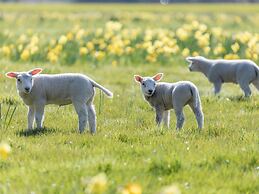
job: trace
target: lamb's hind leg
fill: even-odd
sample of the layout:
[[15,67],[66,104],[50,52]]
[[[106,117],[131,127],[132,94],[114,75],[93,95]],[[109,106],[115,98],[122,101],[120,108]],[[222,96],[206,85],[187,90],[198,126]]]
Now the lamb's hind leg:
[[87,111],[86,104],[83,102],[73,102],[73,104],[78,115],[78,127],[81,134],[85,129],[87,122],[87,118],[86,120],[87,115]]
[[87,106],[88,116],[88,120],[91,133],[95,133],[96,131],[96,114],[95,109],[93,104],[88,104]]
[[259,80],[257,79],[252,82],[252,83],[259,92]]
[[198,128],[201,129],[203,128],[204,121],[204,117],[201,106],[195,106],[193,102],[189,103],[189,105],[191,108],[194,114],[195,114],[196,120],[198,124]]
[[250,97],[251,95],[251,90],[249,86],[249,84],[250,83],[246,82],[241,81],[240,83],[239,81],[239,84],[245,95],[245,97]]

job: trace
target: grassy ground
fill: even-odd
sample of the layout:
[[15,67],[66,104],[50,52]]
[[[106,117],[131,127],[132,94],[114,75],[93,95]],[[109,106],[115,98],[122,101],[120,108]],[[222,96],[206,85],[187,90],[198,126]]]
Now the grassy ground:
[[[63,66],[59,64],[41,63],[36,61],[32,63],[27,63],[19,61],[15,62],[4,59],[0,59],[0,90],[2,105],[2,114],[0,139],[8,142],[12,148],[11,156],[5,161],[0,161],[0,193],[84,193],[84,186],[81,181],[84,177],[91,177],[101,172],[107,173],[108,181],[108,193],[113,194],[121,187],[129,183],[137,183],[141,185],[144,194],[157,194],[164,185],[176,184],[183,193],[258,193],[259,187],[258,181],[259,151],[259,93],[253,89],[254,94],[250,100],[241,98],[242,93],[237,85],[225,84],[220,97],[213,97],[211,90],[211,85],[201,74],[189,72],[185,62],[181,57],[177,57],[172,64],[162,66],[158,64],[134,64],[134,66],[112,66],[108,64],[103,66],[97,66],[82,64],[76,64],[72,66]],[[77,117],[72,106],[59,107],[50,105],[46,108],[45,117],[45,130],[26,131],[26,107],[17,95],[14,80],[7,79],[3,76],[5,72],[13,70],[17,71],[26,70],[39,66],[44,68],[44,73],[80,72],[88,75],[114,92],[114,99],[108,99],[97,90],[95,100],[98,126],[96,135],[92,135],[87,131],[83,134],[79,134],[77,130]],[[152,75],[158,72],[165,72],[164,81],[172,82],[180,80],[189,80],[194,82],[200,90],[205,118],[205,128],[201,131],[197,130],[194,116],[189,108],[185,109],[186,120],[184,128],[180,133],[175,131],[175,117],[173,111],[171,115],[170,129],[155,127],[154,112],[142,98],[139,87],[133,80],[133,75],[137,73],[143,75]],[[43,26],[39,25],[39,31],[49,30],[50,36],[54,36],[58,31],[66,30],[67,26],[54,20],[48,20]],[[30,6],[25,7],[9,5],[1,5],[0,9],[10,13],[21,11],[29,15]],[[10,103],[15,103],[10,108],[18,107],[8,128],[3,125],[8,107]],[[83,10],[79,5],[72,8],[65,6],[64,10],[72,15]],[[208,9],[216,9],[226,13],[230,12],[230,6],[217,6],[207,6]],[[155,13],[161,11],[161,7],[157,10],[152,6],[136,6]],[[108,6],[96,9],[101,12],[105,10],[109,16],[114,7]],[[35,30],[38,23],[32,23],[23,28],[19,25],[18,31],[22,31],[30,27]],[[36,8],[42,10],[55,9],[56,6],[45,6]],[[3,20],[2,24],[9,28],[14,23]],[[126,8],[121,5],[117,5],[117,9],[132,9],[131,6]],[[249,10],[258,10],[257,6],[249,6]],[[176,5],[185,11],[186,7],[182,5]],[[245,5],[242,13],[246,14],[247,7]],[[173,5],[168,10],[176,10]],[[198,6],[193,6],[194,10],[198,10]],[[99,22],[100,27],[105,22]],[[69,26],[74,22],[68,21]],[[238,6],[240,10],[243,6]]]
[[[28,193],[33,191],[37,193],[81,193],[83,189],[80,178],[91,176],[104,171],[109,177],[109,193],[114,193],[118,187],[130,182],[136,182],[142,185],[144,193],[155,193],[164,185],[172,183],[178,184],[183,193],[256,193],[258,189],[258,146],[258,133],[259,125],[256,118],[259,118],[259,104],[258,95],[253,96],[250,100],[243,100],[239,98],[241,94],[238,87],[231,85],[224,86],[221,98],[212,97],[209,93],[211,85],[198,74],[190,74],[186,68],[178,66],[172,67],[163,67],[113,68],[109,67],[99,68],[80,67],[73,68],[63,68],[54,72],[80,72],[90,75],[114,92],[114,99],[110,100],[104,97],[101,103],[100,94],[97,90],[95,104],[98,117],[98,133],[93,136],[87,132],[81,135],[76,129],[77,125],[77,118],[72,106],[60,107],[50,106],[46,108],[45,130],[26,133],[26,108],[17,97],[14,80],[7,80],[1,76],[1,94],[7,98],[17,99],[19,103],[10,127],[1,131],[1,139],[7,140],[11,144],[13,151],[8,161],[0,163],[0,191],[8,193]],[[132,75],[136,73],[151,75],[159,71],[165,73],[165,81],[190,80],[199,86],[201,93],[205,116],[205,127],[203,131],[197,131],[194,117],[188,107],[185,109],[186,117],[186,123],[184,129],[177,133],[174,129],[176,117],[172,114],[170,130],[155,127],[154,113],[141,96],[138,85],[134,83]],[[46,66],[46,72],[52,72],[53,67]],[[17,65],[17,69],[24,69],[23,65]],[[34,65],[30,65],[25,68],[30,69]]]

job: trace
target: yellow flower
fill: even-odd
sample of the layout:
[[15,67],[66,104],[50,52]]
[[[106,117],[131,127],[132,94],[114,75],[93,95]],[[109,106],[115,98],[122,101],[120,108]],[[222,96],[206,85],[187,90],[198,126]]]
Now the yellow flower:
[[113,60],[112,62],[112,66],[115,67],[117,67],[117,63],[118,64],[116,60]]
[[176,34],[178,38],[182,41],[183,41],[187,40],[189,36],[188,31],[184,30],[186,29],[180,28],[178,30],[177,28]]
[[236,42],[235,44],[231,45],[231,49],[232,49],[234,53],[237,53],[240,48],[239,44]]
[[98,60],[100,61],[101,60],[105,57],[105,53],[102,51],[97,51],[96,53],[95,51],[94,57]]
[[80,49],[80,53],[81,57],[82,55],[86,55],[88,53],[88,49],[85,47],[81,47]]
[[31,44],[36,45],[34,44],[38,44],[39,40],[39,39],[35,34],[31,39]]
[[9,57],[11,53],[11,51],[10,47],[6,46],[3,46],[2,49],[3,55]]
[[114,21],[110,21],[105,24],[105,25],[108,30],[114,31],[118,31],[122,28],[122,24],[118,22]]
[[140,185],[139,184],[131,183],[127,185],[122,189],[121,194],[142,194],[142,189]]
[[106,174],[102,173],[100,173],[93,177],[89,180],[85,179],[87,180],[82,180],[82,183],[85,184],[86,184],[86,191],[87,193],[96,194],[100,194],[104,193],[107,189],[107,184],[108,182]]
[[225,48],[221,45],[223,44],[218,44],[215,48],[213,52],[215,55],[219,55],[225,53]]
[[154,54],[150,54],[146,56],[146,60],[149,62],[156,62],[157,60],[156,55]]
[[94,48],[94,44],[93,43],[89,41],[89,43],[88,41],[86,45],[89,50],[93,50]]
[[11,150],[11,148],[9,144],[2,142],[0,145],[0,158],[5,159],[3,160],[7,159],[9,154],[10,154]]
[[209,45],[209,41],[210,37],[208,33],[207,33],[203,35],[202,35],[197,38],[198,42],[198,44],[201,48],[205,47]]
[[239,59],[239,56],[237,54],[233,54],[231,53],[226,55],[225,54],[224,59],[234,60],[232,59]]
[[214,37],[220,38],[221,34],[222,36],[222,30],[223,32],[222,28],[218,27],[214,27],[216,28],[212,28],[212,35],[216,36]]
[[57,56],[54,52],[51,51],[49,52],[47,57],[50,62],[52,63],[56,63],[58,61],[58,57]]
[[29,50],[25,49],[25,51],[24,49],[20,56],[21,59],[25,61],[27,61],[29,59],[30,55],[30,54]]
[[39,49],[37,46],[34,46],[30,48],[30,51],[31,55],[35,54]]
[[158,194],[181,194],[181,192],[179,188],[175,185],[170,185],[172,186],[167,186],[163,188],[162,189],[160,193]]
[[195,50],[192,54],[192,56],[199,56],[199,53],[196,51]]
[[208,55],[209,51],[210,53],[211,48],[208,46],[206,47],[204,47],[203,50],[206,55]]
[[59,43],[61,45],[67,44],[66,43],[67,41],[67,37],[63,35],[59,38],[58,44]]
[[83,29],[81,29],[77,32],[76,37],[76,39],[79,40],[82,38],[85,32]]
[[18,40],[19,43],[25,43],[27,39],[27,36],[24,34],[20,35],[20,36]]
[[73,40],[73,33],[72,32],[68,32],[66,36],[67,40],[69,41]]
[[185,57],[186,57],[190,54],[190,50],[188,48],[184,48],[182,52],[182,56]]

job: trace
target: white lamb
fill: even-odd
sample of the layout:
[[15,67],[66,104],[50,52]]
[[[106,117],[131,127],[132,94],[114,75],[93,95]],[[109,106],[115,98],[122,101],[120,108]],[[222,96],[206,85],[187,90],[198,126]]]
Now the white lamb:
[[79,121],[79,130],[81,133],[84,131],[87,121],[87,114],[88,116],[88,120],[91,133],[96,133],[96,115],[93,103],[95,93],[94,86],[100,89],[109,97],[113,96],[112,92],[111,92],[84,75],[71,73],[72,74],[63,74],[49,75],[43,74],[36,76],[35,75],[39,74],[43,69],[37,68],[27,72],[10,72],[6,74],[7,77],[12,78],[16,78],[17,89],[20,96],[28,107],[28,129],[33,129],[34,117],[35,117],[37,128],[42,128],[42,126],[44,115],[44,109],[45,105],[49,104],[64,105],[73,104],[78,115]]
[[202,110],[201,103],[198,90],[196,86],[191,82],[187,81],[183,81],[172,83],[159,82],[164,74],[160,73],[152,77],[142,77],[138,75],[135,75],[135,81],[139,83],[141,87],[144,98],[156,111],[156,122],[159,126],[163,119],[164,125],[169,128],[170,113],[170,109],[174,109],[177,119],[176,130],[181,129],[183,125],[184,121],[184,117],[183,108],[185,105],[189,105],[194,113],[196,117],[197,122],[200,129],[203,127],[204,118]]
[[259,91],[259,69],[257,65],[253,61],[249,60],[212,60],[199,56],[195,57],[187,57],[186,60],[190,63],[189,67],[190,71],[194,71],[201,72],[208,78],[208,80],[214,84],[214,93],[217,94],[220,92],[222,84],[229,82],[239,84],[245,95],[248,98],[251,94],[251,90],[248,84],[252,83]]

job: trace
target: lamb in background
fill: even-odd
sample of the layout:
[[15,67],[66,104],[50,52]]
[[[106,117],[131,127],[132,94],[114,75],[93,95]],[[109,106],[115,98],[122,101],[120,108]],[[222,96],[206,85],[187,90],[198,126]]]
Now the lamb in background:
[[16,78],[16,83],[18,92],[20,96],[28,107],[28,129],[33,129],[34,117],[35,117],[37,128],[42,128],[43,119],[44,115],[44,109],[45,105],[49,104],[64,105],[73,104],[78,115],[79,121],[79,130],[81,133],[84,131],[87,121],[87,114],[88,116],[88,120],[91,133],[96,133],[96,115],[93,103],[95,92],[94,86],[103,91],[109,98],[113,96],[112,92],[111,92],[86,76],[85,75],[72,73],[51,75],[44,74],[38,75],[42,70],[41,68],[37,68],[27,72],[12,72],[6,73],[6,76],[10,78]]
[[195,57],[187,57],[186,60],[190,62],[189,69],[190,71],[194,71],[203,73],[208,79],[208,80],[214,84],[214,93],[217,94],[220,92],[223,83],[234,83],[239,84],[245,95],[245,97],[249,97],[251,94],[251,90],[248,84],[252,83],[259,91],[259,69],[257,65],[253,61],[249,60],[212,60],[199,56]]
[[177,118],[177,122],[176,129],[181,129],[183,125],[184,121],[184,117],[183,108],[185,105],[189,105],[194,113],[196,117],[197,122],[200,129],[203,127],[204,118],[200,99],[198,90],[196,86],[191,82],[187,81],[182,81],[174,83],[157,82],[162,79],[163,73],[159,73],[152,77],[142,77],[138,75],[134,76],[136,82],[140,83],[141,89],[145,100],[155,109],[156,113],[156,122],[159,126],[163,119],[165,126],[169,127],[170,113],[170,109],[174,109]]

